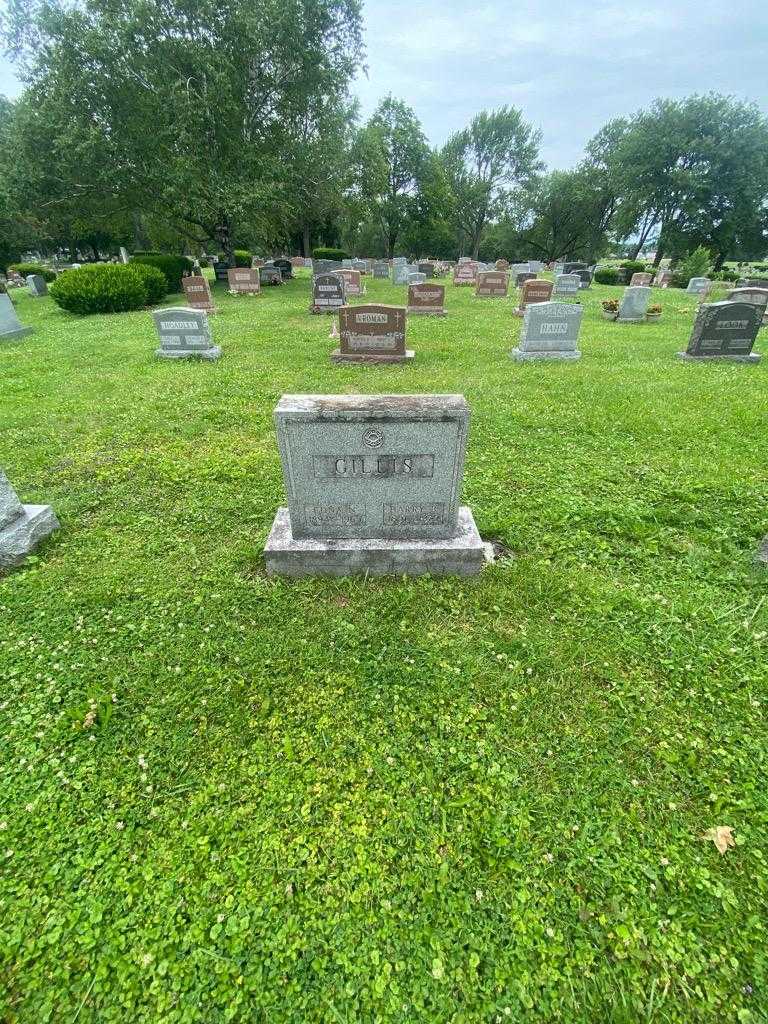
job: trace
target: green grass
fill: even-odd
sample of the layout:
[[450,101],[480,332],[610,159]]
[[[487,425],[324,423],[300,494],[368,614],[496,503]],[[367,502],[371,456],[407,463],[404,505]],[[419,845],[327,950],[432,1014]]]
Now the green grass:
[[[767,578],[752,559],[768,523],[766,472],[767,359],[759,366],[681,364],[674,357],[688,339],[696,300],[680,292],[655,292],[665,311],[659,325],[619,325],[601,320],[599,300],[622,289],[597,286],[581,296],[586,306],[579,364],[515,364],[508,357],[521,332],[510,300],[481,300],[448,284],[446,320],[409,319],[410,366],[332,366],[329,317],[308,315],[308,278],[253,298],[219,296],[212,332],[225,353],[219,364],[159,362],[150,313],[79,318],[15,292],[20,318],[37,333],[0,349],[0,462],[25,501],[51,502],[63,526],[24,568],[0,580],[0,825],[0,1020],[17,1022],[451,1022],[759,1022],[768,1018],[766,716]],[[284,490],[271,413],[282,392],[463,392],[473,413],[463,494],[484,537],[499,540],[514,554],[472,580],[286,580],[266,578],[259,556]],[[733,827],[737,846],[723,857],[700,835],[716,824]],[[368,280],[368,298],[403,303],[406,289]]]

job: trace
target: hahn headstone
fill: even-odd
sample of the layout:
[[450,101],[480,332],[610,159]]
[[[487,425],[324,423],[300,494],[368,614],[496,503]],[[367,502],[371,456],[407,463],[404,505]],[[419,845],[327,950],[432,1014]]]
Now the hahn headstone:
[[642,272],[637,272],[632,275],[630,282],[630,286],[650,286],[652,282],[652,276],[650,273]]
[[475,264],[468,260],[460,261],[454,269],[453,278],[453,284],[456,286],[471,286],[475,284],[476,278],[476,269]]
[[310,312],[317,314],[330,313],[334,314],[340,308],[345,305],[346,300],[344,283],[339,273],[315,274],[313,281],[313,297]]
[[389,267],[387,263],[383,261],[375,261],[373,264],[373,275],[374,279],[389,279]]
[[273,265],[266,265],[258,269],[260,281],[260,285],[265,286],[278,286],[283,284],[283,277],[280,269]]
[[739,288],[731,290],[726,297],[726,301],[730,302],[734,301],[747,302],[760,308],[762,317],[763,325],[768,318],[768,288],[748,288]]
[[291,576],[401,575],[440,574],[475,575],[488,558],[469,508],[459,505],[470,411],[462,395],[284,395],[274,412],[288,505],[279,509],[264,550],[267,572]]
[[581,305],[548,301],[528,306],[525,311],[520,343],[510,354],[516,361],[545,360],[578,360],[582,354],[577,347],[580,328],[583,316],[583,309]]
[[686,290],[687,294],[705,295],[709,292],[712,283],[711,280],[705,277],[692,277],[689,282]]

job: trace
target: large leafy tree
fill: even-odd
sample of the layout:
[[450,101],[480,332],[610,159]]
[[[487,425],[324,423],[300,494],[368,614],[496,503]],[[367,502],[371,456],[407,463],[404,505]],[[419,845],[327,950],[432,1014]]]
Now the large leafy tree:
[[511,203],[519,205],[523,195],[531,188],[537,174],[544,167],[537,155],[541,134],[523,120],[522,113],[515,108],[505,106],[491,112],[483,111],[475,117],[467,128],[451,136],[441,151],[441,157],[453,199],[453,215],[456,227],[475,259],[487,224],[504,215]]
[[356,172],[356,198],[360,208],[378,224],[387,257],[393,256],[398,242],[406,227],[418,212],[421,183],[430,162],[429,149],[419,121],[410,107],[388,95],[379,105],[373,115],[359,133],[354,145],[354,157]]
[[716,252],[718,266],[734,247],[761,234],[768,197],[768,122],[756,106],[715,94],[678,100],[657,100],[650,109],[609,123],[588,145],[589,159],[609,176],[619,200],[615,226],[619,237],[634,239],[633,255],[637,254],[650,238],[657,237],[657,262],[666,253],[674,253],[704,242]]
[[616,199],[607,176],[588,164],[571,171],[555,171],[542,178],[533,195],[532,223],[521,239],[526,254],[547,261],[568,257],[594,261],[606,250],[607,232],[616,208]]
[[142,209],[147,215],[161,217],[185,237],[212,240],[227,253],[239,238],[275,234],[276,226],[290,221],[289,163],[297,124],[320,94],[331,100],[344,94],[361,56],[360,0],[261,0],[257,6],[244,0],[167,0],[163,4],[125,0],[90,0],[85,6],[50,0],[31,12],[27,9],[11,19],[10,40],[20,55],[30,101],[47,132],[49,167],[61,168],[75,206],[89,192]]

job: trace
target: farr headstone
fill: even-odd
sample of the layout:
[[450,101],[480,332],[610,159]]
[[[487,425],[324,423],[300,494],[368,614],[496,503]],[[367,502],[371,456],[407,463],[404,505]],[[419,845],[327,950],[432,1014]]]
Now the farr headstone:
[[475,295],[479,297],[507,297],[508,291],[508,276],[506,272],[494,270],[495,271],[485,271],[478,273],[476,283]]
[[383,363],[402,362],[413,358],[414,352],[405,348],[406,310],[402,307],[379,304],[368,304],[356,306],[345,306],[339,311],[340,331],[340,346],[330,355],[334,362],[362,362]]
[[260,270],[257,268],[231,268],[228,272],[229,291],[235,294],[255,295],[260,294]]
[[59,527],[59,522],[51,507],[44,505],[26,505],[22,504],[4,471],[0,468],[0,571],[19,566],[34,549],[38,543]]
[[582,354],[577,347],[580,328],[583,316],[583,306],[576,304],[570,304],[549,301],[528,306],[525,311],[520,343],[510,354],[516,361],[543,360],[578,360]]
[[690,361],[724,360],[755,363],[760,362],[760,355],[752,351],[762,320],[761,308],[749,302],[724,302],[702,304],[698,312],[686,352],[677,353],[679,358]]
[[426,282],[427,283],[410,285],[408,290],[407,309],[408,314],[440,316],[446,316],[444,306],[445,286]]
[[628,286],[624,292],[619,305],[618,322],[635,322],[644,321],[651,296],[651,289],[647,286]]
[[293,280],[293,268],[291,262],[287,259],[282,258],[274,260],[274,266],[280,271],[283,281],[289,280]]
[[186,307],[174,307],[154,311],[152,313],[160,340],[160,346],[155,353],[158,358],[169,359],[190,359],[217,360],[221,355],[221,347],[213,345],[207,312]]
[[555,279],[553,294],[561,296],[576,295],[580,288],[581,282],[578,274],[558,274]]
[[45,297],[48,293],[47,283],[42,275],[35,274],[27,275],[26,282],[29,293],[32,297]]
[[19,320],[14,306],[9,295],[4,291],[0,291],[0,343],[23,337],[34,332],[32,327],[22,325]]
[[265,548],[266,571],[289,576],[401,575],[440,574],[475,575],[487,558],[470,510],[459,504],[470,411],[462,395],[284,395],[274,411],[288,506],[279,509]]
[[530,278],[523,283],[520,294],[519,304],[516,310],[514,311],[516,316],[523,316],[528,305],[549,302],[551,298],[553,289],[553,282],[542,279]]
[[193,275],[182,278],[182,284],[188,306],[194,309],[203,310],[208,313],[216,312],[209,284],[206,278],[201,275]]
[[328,313],[334,313],[346,303],[344,283],[339,273],[323,273],[314,275],[313,282],[313,297],[310,312],[317,314]]
[[228,271],[233,266],[230,262],[223,260],[217,260],[213,265],[215,282],[228,284]]
[[638,272],[633,274],[630,282],[630,286],[650,286],[652,282],[652,276],[650,273],[642,272]]
[[707,277],[695,277],[690,279],[689,283],[686,289],[687,294],[706,295],[708,292],[712,283]]

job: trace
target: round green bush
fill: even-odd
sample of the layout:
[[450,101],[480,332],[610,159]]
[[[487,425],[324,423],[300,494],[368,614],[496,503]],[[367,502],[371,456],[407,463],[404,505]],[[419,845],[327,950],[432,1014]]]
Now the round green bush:
[[132,269],[140,275],[144,284],[146,295],[146,304],[151,305],[158,303],[167,295],[167,281],[163,272],[156,267],[141,263],[134,263]]
[[70,312],[84,314],[122,312],[141,308],[147,304],[147,292],[142,273],[130,265],[108,264],[96,264],[68,271],[60,276],[49,292],[57,305]]
[[598,283],[608,285],[615,285],[619,283],[619,273],[616,267],[597,267],[594,273],[594,280]]
[[8,271],[14,271],[25,278],[29,275],[36,274],[42,276],[46,282],[50,283],[56,280],[57,276],[56,272],[50,269],[34,263],[13,263],[8,265]]
[[166,278],[168,293],[180,292],[182,288],[181,280],[184,274],[192,270],[192,261],[185,256],[164,254],[158,255],[138,255],[134,254],[129,265],[142,264],[155,267],[163,272]]
[[326,260],[341,261],[348,258],[348,253],[344,250],[339,248],[319,247],[312,250],[312,258],[318,260]]
[[252,255],[250,251],[238,249],[234,249],[233,253],[235,266],[242,268],[250,268],[251,266]]
[[625,260],[620,265],[627,273],[628,279],[631,279],[632,275],[636,273],[641,273],[646,271],[646,264],[644,261],[636,260]]

